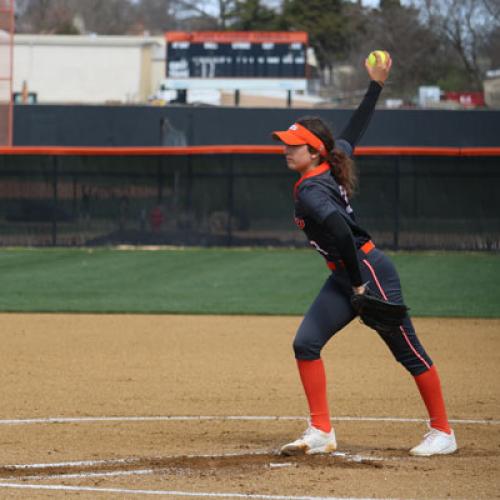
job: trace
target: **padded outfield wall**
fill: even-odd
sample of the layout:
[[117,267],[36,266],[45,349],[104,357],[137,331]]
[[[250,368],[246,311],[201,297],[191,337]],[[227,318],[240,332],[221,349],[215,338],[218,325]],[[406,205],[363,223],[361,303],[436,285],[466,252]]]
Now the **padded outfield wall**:
[[[221,246],[305,246],[304,236],[294,227],[292,191],[296,176],[287,169],[279,146],[207,146],[170,148],[19,148],[0,150],[0,232],[2,245],[54,246],[59,245],[88,246],[126,244]],[[499,251],[500,247],[500,196],[500,148],[373,148],[359,147],[357,159],[360,180],[359,196],[352,200],[358,219],[369,231],[378,245],[395,249],[458,249]]]
[[[294,227],[292,191],[296,176],[287,169],[279,146],[271,144],[270,131],[286,127],[297,116],[312,110],[284,110],[180,107],[110,106],[43,106],[15,105],[14,140],[16,147],[0,151],[0,245],[32,245],[36,246],[132,244],[248,246],[246,245],[305,246],[304,236]],[[496,250],[500,249],[500,111],[481,111],[377,110],[357,152],[360,186],[353,204],[358,218],[379,245],[387,248]],[[335,124],[334,131],[341,130],[353,110],[320,110],[316,113]]]
[[[322,117],[332,124],[334,132],[338,134],[352,113],[352,109],[315,110],[307,109],[263,109],[171,106],[164,107],[142,106],[97,106],[15,105],[14,110],[14,145],[21,146],[156,146],[271,144],[270,131],[285,128],[299,116],[314,114]],[[370,146],[486,147],[500,147],[500,111],[488,110],[449,111],[437,110],[393,110],[377,109],[360,144]]]

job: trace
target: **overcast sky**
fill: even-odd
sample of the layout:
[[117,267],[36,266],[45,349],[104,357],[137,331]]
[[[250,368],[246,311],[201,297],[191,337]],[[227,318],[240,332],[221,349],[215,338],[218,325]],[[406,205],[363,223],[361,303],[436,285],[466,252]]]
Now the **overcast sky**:
[[[381,0],[362,0],[363,6],[370,7],[378,7]],[[215,0],[206,0],[205,5],[211,4],[211,8],[207,9],[209,11],[213,11],[213,13],[218,12],[218,2]],[[276,7],[282,4],[282,0],[263,0],[263,4],[265,4],[271,7]],[[357,0],[351,0],[353,2]]]

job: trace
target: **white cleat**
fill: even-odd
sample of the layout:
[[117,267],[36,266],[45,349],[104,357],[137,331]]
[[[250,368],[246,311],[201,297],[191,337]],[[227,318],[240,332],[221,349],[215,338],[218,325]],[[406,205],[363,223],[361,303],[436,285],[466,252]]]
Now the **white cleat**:
[[457,444],[453,430],[450,434],[431,428],[430,431],[425,434],[422,442],[410,450],[409,454],[416,456],[424,456],[441,455],[454,453],[457,449]]
[[289,456],[293,455],[306,454],[310,455],[315,454],[325,454],[333,452],[336,450],[337,446],[335,434],[333,428],[327,433],[320,430],[314,427],[310,426],[308,428],[300,438],[283,446],[280,451],[281,454]]

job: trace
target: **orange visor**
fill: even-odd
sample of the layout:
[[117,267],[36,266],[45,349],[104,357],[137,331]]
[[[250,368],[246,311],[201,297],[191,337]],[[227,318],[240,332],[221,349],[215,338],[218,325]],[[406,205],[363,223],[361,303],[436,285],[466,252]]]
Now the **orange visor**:
[[273,138],[282,142],[287,145],[302,145],[306,144],[312,147],[319,152],[321,156],[326,156],[326,149],[323,142],[319,138],[306,128],[298,123],[292,124],[287,131],[276,131],[271,134]]

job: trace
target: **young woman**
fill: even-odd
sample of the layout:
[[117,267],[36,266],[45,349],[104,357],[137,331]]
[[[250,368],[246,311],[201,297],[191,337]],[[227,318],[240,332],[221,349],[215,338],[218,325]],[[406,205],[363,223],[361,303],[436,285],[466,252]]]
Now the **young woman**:
[[[286,455],[303,453],[312,454],[333,452],[337,447],[335,434],[331,425],[327,396],[325,372],[320,352],[331,337],[355,318],[356,314],[349,301],[353,293],[364,293],[366,286],[386,300],[403,304],[400,281],[396,270],[391,262],[373,243],[370,236],[357,222],[349,202],[356,185],[356,176],[351,156],[370,119],[383,86],[389,74],[392,62],[388,53],[384,62],[378,55],[374,67],[364,62],[371,80],[366,94],[344,130],[336,141],[322,119],[314,117],[301,118],[287,130],[274,132],[273,137],[283,143],[287,166],[301,176],[294,186],[295,222],[304,232],[311,244],[325,259],[331,273],[304,318],[296,335],[293,346],[299,372],[310,410],[310,426],[300,438],[283,446],[280,451]],[[457,448],[454,434],[449,425],[437,370],[416,336],[411,320],[407,315],[398,332],[389,334],[378,333],[396,358],[413,376],[430,416],[430,429],[421,443],[410,450],[410,454],[422,456],[453,453]]]

